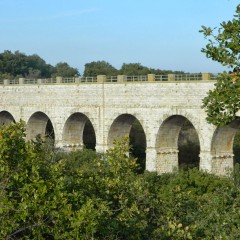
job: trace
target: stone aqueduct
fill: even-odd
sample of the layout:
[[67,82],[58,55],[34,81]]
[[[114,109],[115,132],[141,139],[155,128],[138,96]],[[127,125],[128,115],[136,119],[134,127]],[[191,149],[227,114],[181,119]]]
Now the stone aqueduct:
[[0,83],[1,100],[0,105],[0,123],[7,123],[23,119],[27,124],[27,138],[32,140],[38,133],[43,135],[52,130],[56,147],[66,148],[79,147],[85,144],[93,145],[97,151],[105,151],[112,146],[114,140],[126,134],[135,134],[131,131],[136,121],[142,130],[142,145],[146,154],[146,169],[150,171],[157,171],[158,173],[169,172],[178,167],[178,139],[181,128],[187,120],[191,122],[197,133],[200,148],[199,161],[199,168],[216,174],[225,174],[228,169],[233,167],[233,154],[232,147],[234,137],[239,125],[238,121],[234,122],[228,126],[218,128],[207,123],[205,111],[201,108],[202,100],[209,90],[213,88],[215,81],[211,80],[210,74],[204,74],[197,76],[180,77],[176,75],[160,76],[150,74],[146,76],[130,77],[125,76],[107,77],[102,75],[95,78],[76,78],[68,79],[58,78],[54,80],[50,79],[29,80],[25,79],[13,80],[5,80]]

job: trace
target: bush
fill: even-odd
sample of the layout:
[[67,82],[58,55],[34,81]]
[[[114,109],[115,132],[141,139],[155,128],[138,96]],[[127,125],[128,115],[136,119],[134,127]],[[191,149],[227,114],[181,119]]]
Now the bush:
[[240,239],[240,210],[239,165],[230,179],[216,176],[194,169],[181,170],[175,173],[159,175],[145,171],[143,174],[138,174],[139,166],[134,158],[128,157],[129,143],[127,139],[123,139],[104,155],[86,149],[69,153],[60,153],[40,138],[33,142],[25,142],[25,127],[23,123],[15,123],[0,130],[0,225],[0,239],[7,239]]

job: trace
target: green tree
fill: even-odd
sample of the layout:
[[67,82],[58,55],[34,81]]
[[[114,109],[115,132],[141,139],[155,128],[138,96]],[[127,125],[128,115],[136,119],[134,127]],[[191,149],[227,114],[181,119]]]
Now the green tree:
[[158,75],[174,74],[185,74],[185,73],[184,71],[180,71],[166,70],[156,69],[150,68],[150,73],[152,73]]
[[138,174],[139,167],[135,159],[129,156],[129,139],[125,138],[115,143],[115,146],[104,154],[100,154],[85,149],[69,153],[58,152],[39,138],[29,142],[25,142],[25,123],[12,124],[0,129],[0,239],[100,239],[135,239],[240,239],[240,195],[239,166],[235,169],[231,178],[223,178],[193,169],[183,170],[174,173],[158,175],[147,171],[142,174]]
[[28,73],[28,69],[26,65],[25,66],[26,56],[18,51],[17,50],[14,54],[10,51],[7,50],[0,54],[0,62],[1,70],[0,70],[2,74],[8,74],[11,76],[15,76],[19,75],[23,76]]
[[[46,64],[45,60],[44,60],[36,54],[31,55],[27,56],[26,57],[26,62],[25,64],[28,68],[28,74],[24,75],[27,77],[35,77],[33,78],[40,77],[50,77],[54,69],[52,68],[54,67],[49,64]],[[36,74],[37,72],[37,76]]]
[[69,66],[66,62],[61,62],[57,64],[56,65],[54,69],[54,73],[53,76],[70,77],[78,76],[80,75],[77,69]]
[[114,76],[118,75],[118,70],[112,66],[112,65],[105,61],[92,61],[94,62],[86,63],[85,65],[84,74],[82,74],[86,77],[88,76],[92,76],[94,77],[98,75],[103,75]]
[[207,112],[207,120],[212,123],[219,126],[227,124],[231,122],[235,117],[236,112],[239,110],[240,106],[239,95],[240,97],[240,60],[240,13],[240,3],[236,9],[236,13],[231,21],[221,23],[219,29],[217,29],[217,33],[215,33],[214,29],[208,27],[202,26],[202,29],[200,30],[208,40],[208,43],[205,48],[202,49],[202,52],[206,54],[206,57],[218,62],[225,66],[229,67],[233,73],[230,74],[224,73],[219,75],[214,89],[209,92],[208,96],[204,98],[203,103],[203,107],[205,107]]
[[150,70],[148,67],[143,66],[139,63],[123,63],[123,64],[120,70],[120,74],[125,75],[146,75],[152,72]]
[[79,76],[79,72],[77,69],[70,66],[67,63],[63,62],[58,63],[54,68],[52,65],[46,63],[43,59],[38,56],[37,54],[27,55],[18,51],[13,52],[7,50],[0,54],[0,79],[8,78],[7,79],[22,77],[31,78],[48,78],[52,76],[54,77],[59,76],[66,77],[70,77]]
[[7,50],[0,54],[0,76],[2,79],[5,78],[26,77],[34,78],[41,77],[50,77],[53,69],[53,67],[45,62],[45,61],[36,54],[31,55],[27,56],[27,55],[18,51],[12,52],[8,50]]
[[[144,210],[145,206],[142,202],[146,193],[142,185],[142,178],[137,178],[136,174],[138,167],[136,160],[128,157],[127,153],[129,150],[129,144],[127,138],[117,142],[114,148],[110,150],[100,158],[96,158],[91,161],[85,160],[78,154],[77,159],[69,158],[64,165],[66,170],[65,175],[67,192],[69,192],[70,200],[73,211],[65,225],[70,227],[61,230],[66,239],[77,239],[78,236],[81,239],[140,239],[147,222],[145,221],[141,222],[145,217]],[[70,166],[74,164],[74,169]]]
[[59,163],[54,161],[53,152],[45,149],[41,141],[33,142],[25,142],[25,124],[21,122],[15,124],[11,124],[4,128],[0,128],[0,226],[0,239],[45,239],[51,235],[55,222],[58,216],[57,208],[64,209],[64,202],[63,193],[61,190],[61,172],[59,167]]

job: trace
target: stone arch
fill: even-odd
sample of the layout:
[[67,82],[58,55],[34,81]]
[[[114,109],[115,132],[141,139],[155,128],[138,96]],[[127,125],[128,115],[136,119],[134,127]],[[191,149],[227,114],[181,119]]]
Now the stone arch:
[[53,126],[51,121],[49,117],[44,113],[40,111],[38,111],[31,115],[27,123],[26,133],[27,137],[27,141],[28,140],[34,139],[37,135],[41,135],[43,137],[47,137],[53,140],[55,140],[55,135]]
[[233,148],[233,144],[236,133],[237,133],[240,126],[240,119],[238,117],[229,124],[225,126],[219,127],[217,127],[213,135],[212,140],[211,146],[212,164],[212,172],[219,175],[225,175],[229,170],[233,169],[234,159]]
[[[174,169],[178,169],[179,165],[184,163],[188,165],[199,166],[200,159],[199,158],[200,150],[200,146],[199,137],[197,132],[194,126],[190,120],[186,117],[182,115],[173,115],[166,118],[162,123],[158,131],[156,142],[157,156],[156,163],[157,173],[172,172]],[[196,145],[196,152],[194,162],[192,162],[181,160],[182,154],[183,149],[184,151],[184,145],[181,141],[186,141],[186,146],[191,149],[186,149],[191,151],[192,147]]]
[[85,114],[79,112],[75,113],[74,113],[66,120],[63,131],[63,145],[65,148],[68,147],[72,148],[75,147],[81,148],[84,146],[89,149],[91,149],[95,150],[96,144],[96,136],[94,127],[90,120]]
[[11,123],[11,122],[15,122],[15,120],[11,113],[10,113],[7,111],[1,111],[0,114],[0,125],[7,125]]
[[131,147],[131,151],[130,153],[133,157],[137,158],[137,162],[140,164],[141,168],[140,172],[144,171],[146,166],[146,135],[141,123],[140,122],[134,115],[128,114],[123,114],[119,116],[113,121],[113,122],[110,128],[108,136],[108,146],[111,147],[113,146],[114,140],[117,140],[124,136],[129,136],[130,143]]

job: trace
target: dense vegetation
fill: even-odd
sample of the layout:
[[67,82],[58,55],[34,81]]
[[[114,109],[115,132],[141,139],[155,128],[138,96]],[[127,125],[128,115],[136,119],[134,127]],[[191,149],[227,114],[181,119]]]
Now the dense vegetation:
[[[80,75],[79,71],[75,68],[71,67],[65,62],[61,62],[53,66],[47,63],[41,58],[35,54],[29,56],[16,50],[13,54],[11,51],[7,50],[0,54],[0,79],[12,79],[21,77],[32,78],[47,78],[59,76],[66,77],[75,77]],[[103,75],[114,76],[119,74],[128,75],[145,75],[150,73],[161,74],[173,73],[173,71],[156,69],[145,67],[138,63],[130,63],[128,64],[124,63],[119,71],[110,64],[105,61],[98,61],[85,64],[85,67],[83,75],[86,76],[92,76]],[[177,71],[174,73],[184,73],[181,71]]]
[[145,172],[142,174],[138,174],[139,167],[135,160],[128,156],[128,141],[124,139],[118,143],[104,155],[88,150],[77,151],[66,154],[52,148],[50,144],[39,138],[31,142],[25,142],[25,125],[21,123],[16,123],[0,129],[0,239],[155,239],[240,239],[240,177],[238,166],[231,178],[222,178],[193,169],[159,176],[154,173]]
[[7,50],[0,54],[0,79],[12,79],[21,77],[32,78],[48,78],[56,76],[71,77],[79,74],[78,70],[69,66],[67,63],[58,63],[54,68],[52,65],[48,64],[41,58],[35,54],[27,56],[27,55],[18,51],[13,53]]

